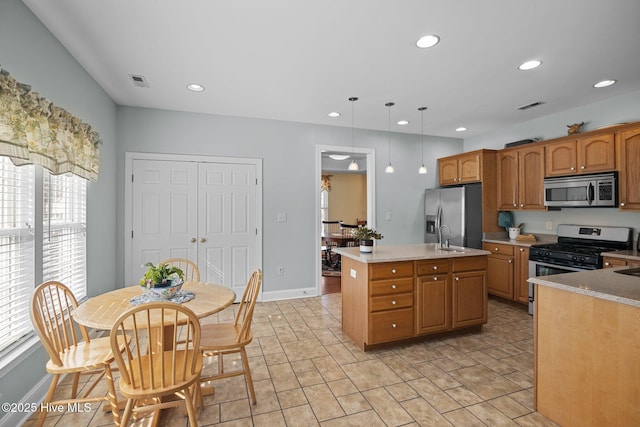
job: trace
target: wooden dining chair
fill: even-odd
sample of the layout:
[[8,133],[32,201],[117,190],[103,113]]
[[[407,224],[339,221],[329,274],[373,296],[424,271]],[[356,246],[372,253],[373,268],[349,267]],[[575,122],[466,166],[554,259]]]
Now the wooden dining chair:
[[[348,237],[353,235],[351,234],[360,227],[356,224],[349,224],[341,223],[340,226],[341,232],[344,237]],[[344,246],[349,247],[353,247],[358,246],[356,240],[354,239],[349,239],[351,240],[346,240],[343,242]]]
[[333,266],[332,253],[333,248],[337,247],[336,243],[331,241],[328,237],[334,234],[340,234],[340,225],[342,221],[322,221],[322,231],[321,235],[322,241],[321,245],[322,257],[324,259],[327,266]]
[[[110,403],[115,425],[119,425],[120,419],[111,366],[114,356],[109,337],[90,339],[87,329],[73,321],[71,316],[78,304],[76,298],[68,287],[57,281],[48,281],[37,287],[32,299],[30,314],[33,325],[50,359],[46,365],[47,372],[53,375],[47,394],[41,406],[41,411],[36,426],[42,426],[45,420],[47,407],[62,405],[67,409],[69,403],[81,403],[106,401]],[[60,377],[67,374],[73,375],[70,399],[53,401]],[[77,395],[81,375],[93,375],[98,374],[82,396]],[[89,395],[105,376],[108,391],[107,395],[89,397]],[[124,345],[113,347],[117,354],[125,347]]]
[[[245,291],[241,300],[233,323],[202,324],[202,336],[200,347],[204,357],[217,356],[218,370],[216,374],[201,377],[199,381],[203,382],[241,375],[245,376],[252,403],[256,405],[256,398],[247,355],[245,348],[252,340],[251,324],[255,306],[260,291],[262,279],[262,273],[260,269],[255,269],[249,279]],[[226,372],[224,366],[224,355],[240,353],[243,369]]]
[[189,259],[183,258],[169,258],[158,263],[159,266],[163,264],[180,268],[183,272],[184,276],[183,279],[185,282],[192,281],[196,282],[200,281],[200,273],[195,263]]
[[[200,342],[200,323],[194,312],[186,306],[170,302],[152,302],[133,307],[119,316],[111,330],[110,336],[112,349],[116,349],[125,344],[124,338],[127,334],[131,337],[123,352],[115,355],[116,362],[120,372],[119,388],[122,395],[128,399],[122,418],[122,425],[126,425],[133,414],[154,411],[154,422],[158,419],[160,409],[185,404],[189,422],[192,427],[197,426],[194,398],[199,394],[199,379],[202,367],[202,355],[199,348]],[[153,328],[169,329],[173,334],[155,334]],[[181,334],[184,340],[179,348],[176,344]],[[166,400],[161,398],[175,395],[180,399]],[[150,342],[149,337],[155,337],[156,342]]]

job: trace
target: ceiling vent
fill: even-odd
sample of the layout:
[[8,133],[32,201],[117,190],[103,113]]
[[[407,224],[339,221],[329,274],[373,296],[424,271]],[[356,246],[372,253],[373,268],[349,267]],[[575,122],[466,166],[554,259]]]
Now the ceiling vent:
[[149,86],[144,76],[140,75],[136,75],[130,74],[129,75],[132,81],[135,86],[140,87],[149,88]]
[[539,102],[534,102],[530,104],[524,105],[517,108],[519,110],[524,110],[528,109],[544,104],[544,102],[538,101]]

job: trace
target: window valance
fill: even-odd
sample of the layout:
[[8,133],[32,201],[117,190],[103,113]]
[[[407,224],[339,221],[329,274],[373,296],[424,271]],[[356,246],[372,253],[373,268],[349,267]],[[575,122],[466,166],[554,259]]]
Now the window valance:
[[0,155],[9,157],[15,165],[39,164],[54,174],[61,174],[69,172],[96,182],[99,168],[99,146],[101,142],[99,135],[88,124],[31,90],[31,86],[17,81],[4,69],[0,69]]

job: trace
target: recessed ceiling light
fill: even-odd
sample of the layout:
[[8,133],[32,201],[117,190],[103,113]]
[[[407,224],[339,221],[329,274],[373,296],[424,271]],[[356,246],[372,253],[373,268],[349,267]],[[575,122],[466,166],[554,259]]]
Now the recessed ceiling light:
[[199,84],[188,84],[187,87],[190,91],[199,92],[201,92],[205,90],[204,86],[203,86]]
[[351,156],[347,155],[335,154],[331,154],[328,156],[332,159],[337,160],[345,160],[349,158]]
[[403,126],[408,125],[409,123],[409,121],[405,120],[401,120],[397,122],[398,125]]
[[416,43],[417,47],[422,48],[429,48],[435,46],[440,40],[439,36],[435,35],[427,35],[418,39]]
[[458,132],[462,132],[467,130],[467,128],[465,127],[459,127],[455,129],[457,133]]
[[332,118],[336,118],[340,116],[342,114],[338,112],[333,111],[335,112],[332,112],[328,113],[328,116]]
[[592,85],[596,88],[601,88],[610,86],[616,83],[616,80],[604,80]]
[[524,71],[534,69],[540,66],[543,63],[539,60],[532,60],[524,62],[517,68]]

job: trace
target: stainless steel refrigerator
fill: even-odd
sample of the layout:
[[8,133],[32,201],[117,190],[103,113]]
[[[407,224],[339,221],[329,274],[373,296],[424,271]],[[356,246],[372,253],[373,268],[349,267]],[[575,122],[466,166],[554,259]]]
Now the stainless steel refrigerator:
[[[425,238],[425,243],[438,243],[439,234],[442,234],[442,242],[449,238],[450,245],[481,249],[482,243],[482,191],[481,184],[471,184],[459,187],[428,189],[425,194],[425,219],[426,223]],[[450,232],[446,229],[445,225],[449,228]]]

